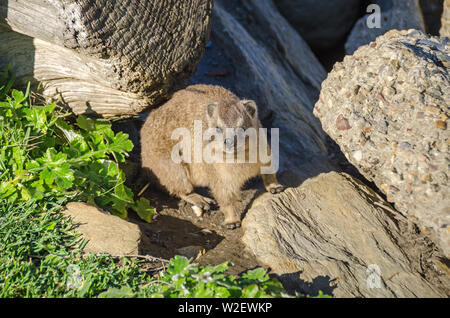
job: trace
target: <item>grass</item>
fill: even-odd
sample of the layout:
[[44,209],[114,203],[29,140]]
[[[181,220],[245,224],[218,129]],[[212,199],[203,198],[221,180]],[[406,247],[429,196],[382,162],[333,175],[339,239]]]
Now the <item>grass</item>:
[[[5,202],[0,202],[0,297],[92,297],[97,295],[111,287],[130,286],[135,289],[139,286],[140,282],[145,279],[145,274],[141,272],[137,263],[124,258],[119,264],[113,258],[90,255],[84,257],[81,250],[80,237],[74,230],[73,224],[59,212],[60,207],[56,205],[47,207],[43,210],[35,203],[26,203],[12,206]],[[83,277],[81,286],[76,281],[76,275]]]
[[265,270],[259,269],[247,272],[240,277],[224,275],[229,265],[228,263],[213,267],[199,267],[183,257],[176,257],[171,260],[166,270],[153,276],[143,270],[138,260],[126,258],[119,259],[108,256],[101,256],[83,253],[83,241],[68,218],[59,213],[61,206],[53,204],[44,208],[32,202],[15,205],[0,200],[0,297],[152,297],[157,298],[170,297],[174,298],[189,297],[217,297],[221,298],[236,297],[278,297],[285,296],[281,285],[278,281],[270,279]]

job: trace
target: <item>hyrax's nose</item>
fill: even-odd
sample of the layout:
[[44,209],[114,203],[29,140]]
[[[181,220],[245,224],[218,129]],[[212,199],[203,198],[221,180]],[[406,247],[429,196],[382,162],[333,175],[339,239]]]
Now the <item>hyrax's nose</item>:
[[226,138],[224,142],[226,147],[230,149],[230,148],[234,147],[235,141],[234,143],[234,138]]

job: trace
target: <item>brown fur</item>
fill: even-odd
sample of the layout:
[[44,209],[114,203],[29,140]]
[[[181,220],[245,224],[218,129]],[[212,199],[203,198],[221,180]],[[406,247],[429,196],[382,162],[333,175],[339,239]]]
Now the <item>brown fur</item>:
[[[144,169],[149,169],[156,177],[161,185],[174,195],[204,210],[208,210],[213,200],[199,195],[194,192],[194,187],[209,187],[213,195],[225,216],[225,223],[230,229],[240,226],[239,214],[235,207],[243,184],[249,179],[256,176],[260,173],[260,163],[216,163],[212,164],[202,163],[185,163],[177,164],[171,160],[171,152],[173,148],[180,140],[171,140],[172,132],[177,128],[183,127],[190,130],[193,137],[194,120],[201,120],[203,124],[203,129],[221,127],[225,132],[225,128],[237,128],[241,127],[245,130],[250,127],[258,128],[262,126],[258,119],[256,105],[253,101],[241,100],[229,91],[219,86],[203,85],[194,85],[178,92],[165,104],[151,113],[145,123],[141,131],[142,164]],[[276,193],[282,191],[282,186],[278,184],[275,175],[262,175],[267,190]]]

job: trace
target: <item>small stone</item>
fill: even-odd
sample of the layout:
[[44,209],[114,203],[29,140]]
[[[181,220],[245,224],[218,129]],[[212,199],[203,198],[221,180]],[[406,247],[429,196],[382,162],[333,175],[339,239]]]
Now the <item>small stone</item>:
[[431,175],[429,174],[424,174],[421,176],[421,180],[424,182],[431,182],[432,178],[431,180]]
[[343,115],[339,115],[336,121],[336,125],[339,131],[340,130],[348,130],[352,128],[349,123],[347,117],[346,119]]
[[178,255],[188,257],[186,258],[191,259],[195,260],[199,257],[205,254],[206,252],[205,248],[202,246],[186,246],[188,247],[183,247],[176,250],[176,252]]
[[433,164],[429,163],[428,166],[430,172],[434,172],[438,170],[438,166],[437,166]]
[[392,185],[389,187],[389,190],[391,194],[395,194],[399,192],[401,190],[396,187]]
[[424,107],[425,111],[426,111],[433,114],[439,115],[441,111],[438,107],[432,106],[426,106]]
[[353,157],[355,160],[359,162],[360,161],[361,161],[363,156],[362,151],[358,150],[359,151],[354,152]]
[[197,217],[202,217],[203,213],[203,209],[202,209],[199,207],[194,205],[193,207],[192,205],[192,209],[194,213]]
[[444,121],[438,120],[439,121],[435,121],[435,127],[440,129],[445,130],[447,127],[446,123]]

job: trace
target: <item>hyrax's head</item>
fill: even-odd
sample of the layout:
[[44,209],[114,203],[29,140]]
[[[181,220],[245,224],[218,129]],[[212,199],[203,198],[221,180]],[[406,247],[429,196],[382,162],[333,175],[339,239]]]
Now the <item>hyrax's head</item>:
[[206,106],[207,128],[213,132],[215,139],[223,142],[220,147],[222,151],[229,153],[235,153],[244,150],[248,145],[245,140],[245,136],[253,136],[250,134],[252,129],[255,133],[258,128],[258,115],[257,106],[255,102],[251,100],[236,100],[232,101],[217,101]]

